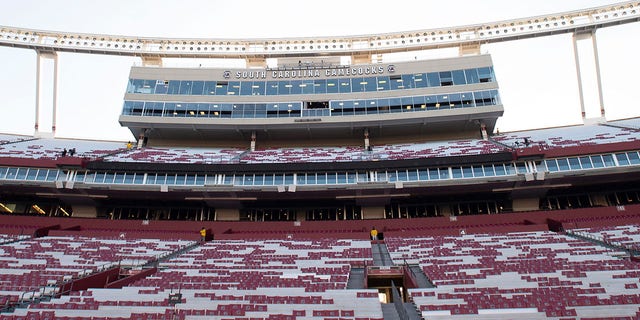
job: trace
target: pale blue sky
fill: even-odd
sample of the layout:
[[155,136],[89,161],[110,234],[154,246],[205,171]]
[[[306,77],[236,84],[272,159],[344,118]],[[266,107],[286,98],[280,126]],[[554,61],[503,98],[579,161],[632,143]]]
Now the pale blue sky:
[[[163,37],[246,38],[371,34],[462,25],[538,15],[615,3],[602,0],[549,0],[527,1],[499,0],[471,1],[454,0],[444,1],[363,1],[325,0],[316,2],[287,0],[265,1],[233,1],[187,0],[183,1],[115,0],[106,1],[64,0],[50,1],[22,0],[3,3],[0,13],[0,25],[49,30]],[[502,132],[543,127],[577,124],[581,122],[572,44],[570,34],[550,37],[484,45],[481,51],[492,54],[506,112],[496,125]],[[137,58],[61,53],[59,57],[60,81],[58,104],[57,137],[64,137],[127,141],[133,139],[128,129],[120,127],[118,121],[130,66],[139,61]],[[607,118],[614,119],[640,116],[640,107],[634,97],[637,93],[637,76],[640,72],[637,53],[640,48],[640,22],[598,30],[597,36]],[[35,117],[35,84],[36,54],[31,50],[0,47],[0,114],[4,114],[0,133],[32,134]],[[587,86],[587,112],[590,117],[599,115],[592,88]],[[593,62],[585,57],[581,63],[585,64]]]

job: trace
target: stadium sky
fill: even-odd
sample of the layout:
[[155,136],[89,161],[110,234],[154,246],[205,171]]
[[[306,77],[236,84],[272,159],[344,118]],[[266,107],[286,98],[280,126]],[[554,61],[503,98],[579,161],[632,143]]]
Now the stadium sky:
[[[431,0],[359,1],[330,0],[316,1],[274,0],[270,1],[250,0],[221,1],[199,0],[172,1],[128,0],[93,1],[79,0],[22,0],[3,3],[0,13],[0,25],[47,30],[153,37],[244,38],[318,36],[371,34],[454,26],[533,16],[615,3],[610,0],[542,0],[532,1],[488,0],[482,1],[460,0],[436,1]],[[502,132],[581,123],[579,100],[570,34],[541,38],[484,45],[481,50],[492,55],[505,109],[504,116],[497,122],[497,128]],[[126,141],[134,139],[129,130],[120,126],[118,121],[130,66],[140,62],[138,58],[64,53],[59,53],[59,81],[57,137]],[[609,120],[640,116],[640,107],[634,97],[638,94],[637,77],[640,73],[637,52],[640,47],[640,22],[598,30],[597,36],[606,112]],[[35,83],[36,55],[33,50],[0,47],[0,113],[2,117],[0,133],[33,134],[35,117]],[[585,84],[587,95],[587,117],[599,116],[597,101],[592,84]],[[450,50],[410,55],[417,58],[456,55]],[[581,59],[582,64],[592,63],[588,49]],[[165,63],[169,66],[185,63],[171,60]],[[588,40],[579,46],[590,48]],[[389,57],[389,62],[402,57]],[[45,122],[50,115],[45,113],[43,118]]]

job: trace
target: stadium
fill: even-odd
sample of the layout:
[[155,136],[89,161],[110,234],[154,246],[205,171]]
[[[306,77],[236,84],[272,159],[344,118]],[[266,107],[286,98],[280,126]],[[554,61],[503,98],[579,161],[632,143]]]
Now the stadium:
[[[161,38],[68,32],[0,26],[0,47],[36,51],[35,118],[33,135],[0,133],[0,319],[353,319],[640,319],[640,183],[640,118],[607,119],[596,32],[640,21],[640,1],[627,1],[603,6],[473,25],[354,36],[331,36],[251,39]],[[510,106],[504,105],[493,56],[482,51],[484,45],[553,36],[570,35],[582,124],[500,132],[496,124]],[[137,57],[141,63],[130,68],[126,83],[105,84],[124,88],[118,123],[131,132],[131,142],[57,137],[59,54]],[[219,59],[223,66],[168,66],[167,60]],[[418,52],[453,48],[454,56],[418,59]],[[588,117],[588,94],[597,97],[598,116]],[[593,60],[585,61],[579,53],[587,42]],[[587,64],[594,65],[595,82],[585,78]],[[397,53],[408,54],[406,59],[388,59]]]

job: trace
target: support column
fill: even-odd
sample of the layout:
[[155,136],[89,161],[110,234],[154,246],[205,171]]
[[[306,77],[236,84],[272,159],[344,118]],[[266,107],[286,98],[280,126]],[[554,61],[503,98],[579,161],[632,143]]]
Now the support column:
[[598,89],[598,93],[601,117],[605,118],[605,112],[603,96],[602,89],[602,83],[600,69],[599,58],[597,46],[596,35],[596,30],[593,30],[591,34],[592,42],[592,46],[594,51],[595,69]]
[[600,116],[604,118],[605,114],[604,102],[603,98],[599,59],[596,40],[595,29],[588,32],[574,32],[572,38],[574,52],[574,56],[578,86],[579,95],[581,110],[581,115],[584,123],[586,117],[586,113],[583,80],[583,67],[580,63],[578,43],[579,40],[586,40],[591,39],[591,43],[594,56],[594,63],[596,79],[596,83],[599,107],[600,109]]
[[[56,129],[57,98],[58,84],[58,58],[56,52],[48,52],[36,51],[36,93],[34,135],[35,137],[48,136],[54,136]],[[47,74],[43,70],[43,63],[48,60],[53,61],[53,66],[52,77],[52,91],[51,112],[52,116],[51,123],[51,132],[41,132],[41,118],[42,110],[41,110],[44,100],[45,92],[43,92],[42,84],[45,80],[44,78]]]

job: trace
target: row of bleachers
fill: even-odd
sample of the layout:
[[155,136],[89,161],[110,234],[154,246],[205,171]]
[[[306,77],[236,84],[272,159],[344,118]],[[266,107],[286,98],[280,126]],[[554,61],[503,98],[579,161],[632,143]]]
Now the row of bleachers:
[[453,156],[474,155],[496,153],[504,151],[504,147],[485,140],[477,139],[469,139],[465,140],[439,141],[419,143],[382,145],[374,147],[374,153],[373,158],[384,160],[394,160],[418,158],[445,157]]
[[256,150],[247,154],[242,157],[241,162],[246,163],[288,163],[311,162],[332,162],[337,161],[341,162],[360,161],[367,159],[368,155],[362,146],[337,146],[335,147],[328,147],[284,148],[269,148],[260,150]]
[[640,130],[640,118],[634,118],[630,119],[626,119],[613,121],[609,122],[611,125],[625,127]]
[[84,317],[80,319],[110,319],[116,317],[131,319],[293,319],[319,319],[323,318],[377,320],[384,319],[376,290],[331,290],[320,293],[309,293],[300,288],[265,288],[254,290],[181,289],[181,302],[172,307],[169,302],[169,294],[178,292],[163,289],[138,287],[125,287],[119,290],[107,289],[92,289],[82,292],[76,292],[51,301],[34,304],[28,309],[17,309],[13,316],[24,316],[37,313],[58,317]]
[[0,291],[3,295],[12,297],[14,301],[18,298],[27,298],[37,294],[47,294],[58,291],[60,284],[119,265],[139,265],[155,260],[160,256],[168,255],[193,242],[183,240],[171,241],[160,241],[156,239],[107,239],[80,237],[43,237],[29,239],[0,245]]
[[163,163],[196,163],[200,164],[215,163],[230,163],[245,151],[238,148],[185,148],[187,147],[176,148],[146,147],[144,148],[131,150],[127,152],[120,153],[105,157],[104,161],[121,162],[140,162]]
[[497,319],[523,317],[528,319],[568,317],[600,317],[604,314],[611,316],[630,317],[635,315],[640,305],[640,293],[638,289],[637,263],[617,258],[612,252],[588,242],[549,232],[524,232],[495,235],[484,234],[419,238],[386,238],[386,242],[392,257],[396,263],[406,262],[419,264],[437,288],[431,289],[412,289],[410,293],[423,316],[430,319],[452,319]]
[[18,142],[25,140],[33,139],[32,137],[19,135],[1,134],[0,135],[0,145]]
[[546,149],[598,145],[603,144],[636,141],[638,135],[639,119],[628,119],[613,122],[609,125],[601,124],[572,126],[503,133],[491,137],[496,143],[480,139],[471,139],[373,145],[370,151],[361,146],[300,147],[278,147],[259,149],[249,152],[245,148],[193,147],[149,147],[127,150],[124,142],[91,141],[74,139],[28,139],[24,136],[10,135],[0,135],[0,156],[36,159],[56,159],[60,157],[64,149],[75,149],[75,156],[90,158],[104,157],[104,161],[121,162],[185,163],[277,163],[338,162],[381,160],[391,160],[487,154],[506,151],[504,146],[517,147],[533,146]]
[[583,125],[521,131],[499,134],[492,137],[492,139],[500,143],[513,147],[527,147],[526,142],[530,145],[547,149],[550,148],[558,148],[573,147],[634,141],[636,141],[639,134],[637,130],[633,129],[617,127],[605,125],[594,124],[592,125]]
[[345,288],[351,265],[371,261],[371,246],[369,241],[358,240],[318,239],[305,241],[301,240],[222,240],[208,243],[160,265],[161,271],[154,275],[140,281],[139,285],[167,288],[176,287],[180,285],[195,289],[205,287],[216,286],[222,289],[242,289],[247,290],[268,287],[299,287],[311,292]]
[[[14,316],[27,316],[29,312],[39,312],[58,317],[65,316],[69,317],[80,316],[96,319],[103,317],[120,317],[136,319],[192,318],[301,319],[329,318],[382,320],[383,316],[376,289],[345,290],[351,263],[371,259],[371,243],[366,240],[317,239],[313,240],[218,240],[209,242],[160,264],[156,273],[120,289],[90,289],[49,301],[31,305],[29,309],[16,309]],[[169,294],[178,292],[182,295],[179,303],[174,308],[169,301]]]
[[71,156],[69,149],[75,149],[73,156],[87,158],[98,158],[110,154],[126,150],[126,144],[121,142],[97,141],[74,139],[63,139],[41,138],[5,144],[0,144],[0,157],[10,157],[36,159],[44,159],[55,160],[62,156],[65,149],[67,150],[67,156]]

